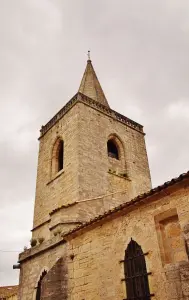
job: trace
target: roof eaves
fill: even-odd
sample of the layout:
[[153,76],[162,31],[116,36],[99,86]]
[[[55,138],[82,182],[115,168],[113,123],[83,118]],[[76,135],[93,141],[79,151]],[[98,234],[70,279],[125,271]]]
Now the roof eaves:
[[50,216],[62,209],[67,208],[68,208],[77,204],[79,202],[76,201],[71,203],[65,204],[54,209],[49,213]]
[[92,225],[108,217],[109,216],[114,214],[124,209],[142,202],[151,196],[157,194],[162,191],[169,187],[170,187],[184,180],[185,179],[189,178],[189,171],[186,173],[184,173],[177,177],[178,178],[173,178],[172,180],[168,181],[163,184],[152,189],[147,192],[140,195],[139,195],[130,201],[128,202],[126,202],[112,209],[107,211],[103,214],[96,217],[80,225],[66,233],[63,237],[65,238],[71,235],[76,232],[80,231],[80,230]]

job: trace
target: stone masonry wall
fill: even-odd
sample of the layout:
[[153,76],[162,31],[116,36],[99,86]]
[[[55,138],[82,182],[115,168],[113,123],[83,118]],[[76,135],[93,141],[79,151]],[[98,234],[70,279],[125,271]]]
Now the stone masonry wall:
[[169,291],[168,295],[168,299],[171,300],[188,300],[189,298],[189,262],[187,261],[181,261],[180,263],[172,264],[170,264],[165,267],[165,271],[167,282],[167,290]]
[[[50,250],[38,256],[33,257],[32,259],[22,263],[21,269],[20,272],[20,283],[19,281],[20,288],[18,300],[36,300],[36,297],[37,285],[41,275],[45,269],[48,273],[50,270],[53,272],[54,269],[52,269],[61,258],[64,257],[64,261],[67,257],[67,246],[64,244],[56,248]],[[51,288],[47,283],[48,289],[45,293],[44,291],[44,296],[48,296],[48,292],[51,292]],[[49,273],[49,277],[47,279],[51,280],[50,279],[50,275],[51,273]],[[67,275],[67,270],[65,275],[66,277]],[[64,276],[61,276],[61,280],[62,278]],[[65,268],[67,268],[66,265]]]
[[[109,170],[115,171],[118,175],[125,172],[128,176],[130,180],[130,187],[128,191],[128,200],[145,191],[149,190],[151,187],[151,183],[148,162],[145,145],[144,135],[113,119],[99,112],[84,104],[79,104],[79,155],[79,190],[80,194],[83,199],[104,194],[111,192],[115,192],[119,190],[123,190],[129,186],[128,182],[123,178],[118,181],[114,175],[109,173]],[[125,161],[120,162],[109,158],[107,154],[107,142],[110,135],[114,135],[120,139],[125,157]],[[119,197],[117,197],[117,201],[119,202]],[[112,162],[114,160],[114,165]]]
[[[33,231],[33,238],[45,237],[48,240],[51,236],[49,229],[49,224],[50,218],[49,213],[54,209],[65,204],[95,198],[91,205],[87,202],[81,206],[85,212],[90,205],[89,216],[86,212],[86,220],[90,217],[92,208],[94,212],[107,210],[125,201],[127,201],[139,194],[150,189],[151,185],[149,170],[144,138],[143,134],[136,131],[118,121],[113,119],[83,103],[78,103],[40,139],[37,179],[36,194],[34,217],[34,228],[44,222],[44,225]],[[52,177],[51,170],[52,149],[58,137],[64,138],[64,169],[58,173],[56,177]],[[107,150],[107,142],[110,135],[115,135],[120,141],[122,157],[119,161],[108,157]],[[99,210],[99,204],[96,200],[96,197],[105,195],[115,193],[114,195],[106,196],[101,202],[102,206]],[[70,213],[70,218],[74,221],[78,221],[74,214]],[[70,228],[67,223],[64,228]],[[62,216],[62,223],[65,221]]]
[[62,256],[56,263],[43,279],[41,287],[41,300],[63,300],[61,299],[67,300],[68,296],[68,281],[67,264],[66,259]]
[[[68,273],[68,300],[105,300],[126,299],[126,293],[125,282],[121,280],[124,278],[124,269],[123,264],[119,262],[124,259],[125,250],[132,237],[141,246],[144,253],[149,252],[145,257],[148,272],[153,272],[149,276],[150,292],[155,294],[153,300],[170,300],[172,291],[169,288],[169,283],[167,271],[167,264],[164,264],[161,257],[161,248],[158,237],[156,225],[157,216],[164,214],[168,216],[169,212],[175,211],[178,217],[179,222],[182,232],[189,219],[189,211],[188,194],[189,190],[188,183],[183,183],[153,196],[144,203],[139,206],[135,206],[132,210],[122,211],[118,214],[109,216],[107,220],[103,220],[97,224],[77,232],[77,234],[67,237],[67,243],[33,257],[32,259],[22,263],[21,275],[21,300],[34,300],[35,288],[41,273],[45,269],[50,270],[60,257],[66,257]],[[185,274],[185,281],[180,286],[184,289],[186,294],[189,283]],[[186,253],[181,257],[185,261],[175,263],[183,266],[188,260]],[[188,299],[176,297],[175,300],[184,299]],[[182,275],[187,273],[181,270]],[[177,251],[175,247],[174,253]],[[177,245],[172,246],[177,247]]]
[[[78,198],[78,151],[78,106],[74,106],[71,110],[44,135],[40,140],[38,163],[37,181],[36,188],[36,195],[34,215],[34,227],[46,221],[49,217],[49,213],[55,208],[63,204],[74,201]],[[51,176],[51,163],[53,147],[58,137],[64,138],[64,169],[62,175],[60,170],[60,176],[53,180]]]
[[[85,232],[70,240],[69,250],[74,256],[74,261],[69,263],[68,272],[73,273],[73,279],[71,279],[71,300],[93,300],[91,299],[100,300],[126,299],[126,295],[125,282],[120,280],[124,278],[123,263],[119,262],[124,259],[124,252],[131,238],[141,245],[144,252],[150,252],[146,257],[147,271],[153,273],[149,276],[150,292],[155,294],[153,300],[164,300],[173,299],[169,297],[171,292],[167,284],[167,279],[165,275],[166,267],[162,262],[160,252],[160,248],[156,230],[155,217],[162,213],[176,208],[181,228],[183,229],[184,224],[188,223],[189,216],[188,189],[183,189],[170,195],[161,194],[162,199],[156,201],[142,206],[127,214],[120,215],[118,218],[112,220],[110,216],[110,221],[103,224],[100,223],[99,226]],[[189,281],[186,281],[184,285],[189,287]],[[187,255],[183,258],[187,261]],[[184,298],[173,298],[176,299],[186,299]]]

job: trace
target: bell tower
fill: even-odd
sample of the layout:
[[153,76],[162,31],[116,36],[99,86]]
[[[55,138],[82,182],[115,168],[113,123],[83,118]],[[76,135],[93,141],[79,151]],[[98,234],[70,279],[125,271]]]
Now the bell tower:
[[151,189],[151,182],[147,156],[144,137],[143,126],[135,122],[111,109],[106,98],[89,57],[87,64],[78,92],[46,125],[41,128],[39,140],[39,149],[35,204],[33,228],[33,238],[45,237],[46,240],[60,232],[65,232],[86,221],[122,203],[130,200],[137,195]]

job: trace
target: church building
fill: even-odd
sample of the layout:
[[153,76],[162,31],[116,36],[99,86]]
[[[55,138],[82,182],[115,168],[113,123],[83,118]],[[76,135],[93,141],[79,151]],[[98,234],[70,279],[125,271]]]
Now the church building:
[[111,109],[89,58],[79,89],[76,95],[40,130],[38,163],[34,215],[32,233],[31,248],[24,251],[19,255],[20,278],[19,287],[19,300],[154,300],[189,300],[189,172],[159,186],[152,189],[143,126],[134,121]]

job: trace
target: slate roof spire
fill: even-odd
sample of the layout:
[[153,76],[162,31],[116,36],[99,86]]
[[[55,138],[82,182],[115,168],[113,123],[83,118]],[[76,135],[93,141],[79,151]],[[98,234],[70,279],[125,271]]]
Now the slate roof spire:
[[109,107],[108,101],[107,100],[102,89],[96,74],[91,61],[90,56],[90,51],[88,51],[88,57],[87,64],[81,83],[78,92],[79,92],[108,107]]

